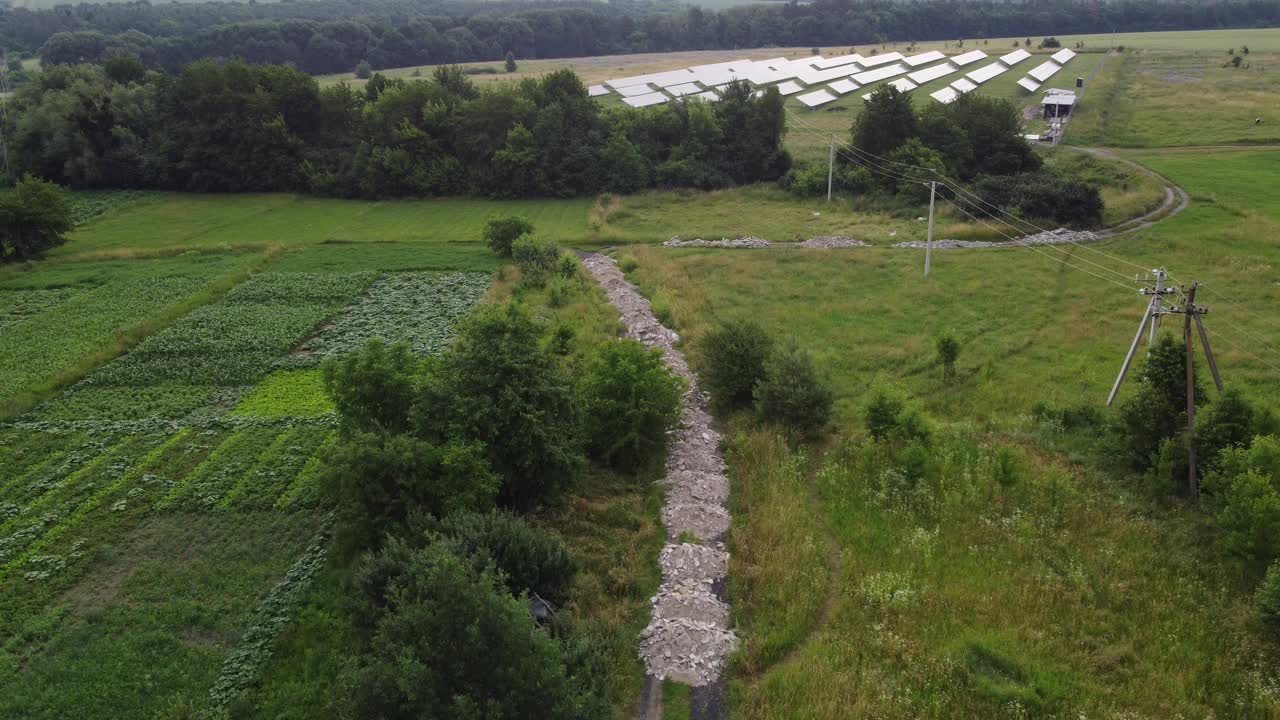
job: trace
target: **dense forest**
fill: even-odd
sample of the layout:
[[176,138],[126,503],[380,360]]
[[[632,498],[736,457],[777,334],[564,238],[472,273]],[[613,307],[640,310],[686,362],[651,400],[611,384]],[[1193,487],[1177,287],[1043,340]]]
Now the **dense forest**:
[[348,71],[364,59],[376,68],[497,60],[509,52],[521,59],[700,49],[729,49],[771,46],[852,46],[901,41],[1058,34],[1280,26],[1280,4],[1270,0],[1226,0],[1210,3],[1188,0],[1114,2],[1051,0],[1036,3],[862,0],[818,0],[810,4],[749,5],[720,11],[645,3],[593,3],[538,5],[503,3],[416,3],[405,0],[318,1],[264,4],[120,4],[63,6],[45,11],[11,10],[0,13],[0,40],[13,50],[39,53],[46,63],[98,62],[119,54],[137,55],[147,67],[176,71],[197,59],[238,57],[253,62],[289,64],[312,74]]
[[76,188],[147,188],[208,192],[300,190],[325,195],[372,198],[443,195],[483,195],[493,197],[566,196],[639,190],[650,186],[712,188],[777,178],[788,170],[791,160],[781,146],[785,120],[782,97],[773,89],[757,98],[744,82],[728,87],[719,103],[675,103],[641,110],[625,107],[602,109],[570,69],[480,92],[457,66],[438,67],[431,80],[389,80],[377,74],[362,90],[342,84],[322,89],[312,77],[287,66],[203,60],[173,75],[145,71],[135,58],[114,58],[103,66],[55,65],[18,90],[8,112],[9,161],[19,170]]

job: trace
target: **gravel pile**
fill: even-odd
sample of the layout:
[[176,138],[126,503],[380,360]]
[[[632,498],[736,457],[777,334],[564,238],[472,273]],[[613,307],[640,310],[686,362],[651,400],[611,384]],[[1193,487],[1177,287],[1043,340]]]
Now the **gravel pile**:
[[744,248],[753,249],[769,247],[769,241],[753,236],[732,239],[724,238],[720,240],[707,241],[701,238],[685,241],[675,236],[662,244],[666,247],[706,247],[729,248]]
[[800,247],[810,248],[829,249],[853,247],[862,247],[868,245],[864,241],[842,236],[830,236],[828,237],[816,237],[799,243]]
[[[639,652],[649,674],[661,679],[669,677],[696,687],[711,685],[721,677],[727,657],[737,648],[738,639],[729,626],[729,609],[721,593],[730,558],[724,547],[731,519],[725,506],[729,488],[720,446],[721,436],[713,429],[706,399],[681,352],[673,348],[679,337],[656,320],[646,299],[623,276],[613,259],[592,253],[582,260],[619,312],[628,336],[662,350],[667,367],[690,383],[682,404],[680,425],[671,438],[664,479],[665,501],[662,515],[668,538],[659,558],[663,580],[652,601],[654,616],[640,637]],[[666,246],[767,247],[767,242],[756,237],[707,243],[702,240],[684,242],[674,237]],[[694,536],[698,543],[679,542],[685,532]]]
[[[979,248],[1020,245],[1050,245],[1087,242],[1098,239],[1094,233],[1087,231],[1075,231],[1065,228],[1057,229],[1023,237],[1017,240],[996,243],[983,241],[964,241],[952,239],[942,239],[934,242],[934,249]],[[912,248],[922,249],[926,247],[926,241],[909,241],[894,244],[893,247]]]

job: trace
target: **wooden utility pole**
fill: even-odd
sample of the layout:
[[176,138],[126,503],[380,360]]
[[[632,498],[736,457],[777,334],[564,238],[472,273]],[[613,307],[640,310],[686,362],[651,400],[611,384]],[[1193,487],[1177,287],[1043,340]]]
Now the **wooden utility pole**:
[[833,175],[834,161],[834,140],[830,142],[829,151],[829,168],[828,177],[827,202],[830,203],[832,198]]
[[1197,311],[1194,302],[1197,284],[1193,282],[1184,307],[1184,341],[1186,357],[1186,409],[1188,428],[1189,493],[1192,498],[1197,498],[1199,494],[1197,475],[1197,462],[1194,433],[1195,425],[1195,396],[1192,327],[1192,320]]
[[927,277],[930,271],[932,244],[934,225],[935,204],[936,194],[936,181],[930,181],[930,200],[928,224],[928,228],[924,274]]

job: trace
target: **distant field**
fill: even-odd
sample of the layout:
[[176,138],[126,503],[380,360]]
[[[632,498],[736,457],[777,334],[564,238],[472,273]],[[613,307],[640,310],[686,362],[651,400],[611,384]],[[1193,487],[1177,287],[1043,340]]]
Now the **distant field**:
[[[1280,90],[1280,52],[1260,49],[1273,44],[1250,46],[1239,68],[1229,66],[1228,48],[1240,51],[1240,43],[1207,50],[1147,50],[1127,53],[1104,70],[1070,125],[1067,138],[1071,143],[1128,147],[1169,147],[1195,145],[1280,142],[1280,109],[1275,100]],[[1280,36],[1280,31],[1268,31],[1271,35]]]

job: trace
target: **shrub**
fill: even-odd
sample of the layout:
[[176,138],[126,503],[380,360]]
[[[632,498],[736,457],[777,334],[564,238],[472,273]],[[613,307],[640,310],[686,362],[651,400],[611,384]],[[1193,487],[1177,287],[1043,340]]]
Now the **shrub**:
[[509,51],[505,54],[504,63],[504,68],[507,73],[514,73],[517,69],[517,64],[513,53]]
[[493,511],[486,513],[456,513],[445,518],[438,524],[437,530],[459,554],[473,559],[477,571],[491,565],[501,571],[507,587],[513,595],[532,592],[558,605],[565,603],[576,571],[575,565],[563,541],[552,532],[533,527],[520,517],[505,511]]
[[562,278],[567,279],[572,279],[578,276],[581,265],[578,259],[573,254],[565,253],[560,256],[557,266],[557,274]]
[[566,645],[535,625],[525,601],[510,594],[495,571],[478,569],[440,543],[415,551],[400,543],[368,561],[359,574],[358,583],[368,601],[364,650],[340,680],[346,706],[338,714],[351,717],[420,718],[429,720],[465,717],[519,718],[548,717],[585,720],[607,715],[608,709],[599,673],[581,673],[577,667],[586,653],[578,644]]
[[571,353],[573,349],[573,345],[576,338],[576,331],[573,326],[566,324],[558,324],[555,327],[548,341],[548,346],[551,352],[557,355],[567,355]]
[[555,277],[547,284],[547,298],[548,306],[552,308],[560,308],[567,304],[573,293],[574,288],[572,284],[561,277]]
[[473,442],[453,441],[441,446],[407,435],[360,433],[336,444],[328,459],[328,467],[320,482],[324,492],[342,516],[345,536],[343,544],[350,548],[378,547],[387,533],[399,531],[412,515],[423,513],[441,515],[464,510],[482,510],[492,505],[500,484],[486,462],[483,444]]
[[731,320],[706,333],[702,343],[702,355],[703,363],[702,382],[715,401],[727,407],[744,406],[752,400],[754,387],[765,376],[765,363],[773,347],[773,341],[759,324],[748,320]]
[[25,261],[41,258],[47,251],[66,243],[66,233],[72,229],[72,210],[66,191],[56,184],[25,175],[9,192],[0,194],[0,263]]
[[622,272],[627,273],[634,272],[639,266],[639,264],[635,257],[631,255],[623,255],[619,261],[619,267]]
[[[824,163],[797,163],[778,180],[781,188],[798,197],[825,197],[828,185],[828,166]],[[870,172],[861,166],[839,160],[832,172],[831,182],[833,192],[848,195],[859,195],[869,192],[874,186]]]
[[773,352],[765,364],[765,374],[753,391],[757,413],[765,420],[778,422],[801,433],[809,434],[819,432],[831,419],[834,397],[828,382],[818,371],[812,355],[792,343]]
[[991,468],[993,480],[1006,492],[1019,484],[1023,474],[1023,468],[1022,459],[1016,449],[1006,446],[1000,446],[993,455]]
[[587,446],[592,455],[617,468],[636,468],[657,454],[666,445],[667,433],[677,424],[685,383],[666,368],[660,351],[647,349],[636,340],[624,339],[605,344],[591,359],[581,384]]
[[369,79],[372,75],[373,70],[371,64],[366,60],[361,60],[357,65],[354,71],[356,78],[365,80]]
[[515,304],[506,308],[484,307],[461,323],[456,341],[441,357],[414,411],[418,434],[440,443],[449,438],[465,438],[485,443],[491,465],[503,480],[500,501],[509,506],[526,509],[556,499],[575,479],[584,461],[579,447],[580,427],[574,385],[560,361],[543,346],[543,329]]
[[1208,468],[1214,465],[1220,453],[1227,448],[1247,446],[1257,432],[1254,409],[1234,387],[1227,390],[1209,407],[1208,411],[1197,417],[1196,438],[1199,462]]
[[1256,592],[1255,599],[1259,618],[1266,629],[1275,639],[1280,639],[1280,560],[1271,564],[1267,571],[1264,579]]
[[556,270],[561,255],[559,247],[553,242],[542,240],[530,234],[526,234],[517,238],[512,245],[512,256],[522,273],[522,280],[534,287],[542,287],[552,273]]
[[502,257],[511,257],[513,243],[520,236],[534,233],[534,226],[529,220],[521,216],[499,216],[490,218],[486,223],[482,233],[483,239],[493,252]]

